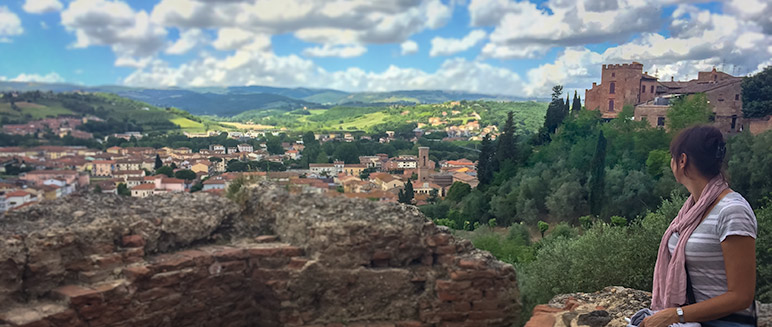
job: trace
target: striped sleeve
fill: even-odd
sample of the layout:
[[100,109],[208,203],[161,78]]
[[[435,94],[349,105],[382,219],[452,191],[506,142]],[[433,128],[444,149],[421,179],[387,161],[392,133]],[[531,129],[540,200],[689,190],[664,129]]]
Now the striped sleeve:
[[742,203],[732,203],[723,208],[722,209],[719,214],[718,223],[716,227],[720,242],[723,242],[727,236],[737,235],[740,236],[749,236],[755,239],[757,235],[757,223],[755,215],[751,209],[750,205],[743,200]]

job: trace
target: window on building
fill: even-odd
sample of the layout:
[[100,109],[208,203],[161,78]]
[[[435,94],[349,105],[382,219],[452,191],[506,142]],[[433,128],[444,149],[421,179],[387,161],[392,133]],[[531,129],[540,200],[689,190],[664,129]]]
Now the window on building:
[[737,94],[735,96],[735,101],[736,101],[740,100],[740,96],[741,95]]
[[644,85],[641,89],[641,93],[646,93],[646,86]]
[[615,77],[615,73],[613,71],[611,75],[613,77]]
[[610,94],[614,94],[615,92],[615,83],[613,82],[611,82],[609,88],[609,92]]
[[609,100],[609,111],[614,111],[614,100]]
[[713,75],[714,82],[715,81],[717,81],[717,75]]
[[665,125],[665,117],[658,117],[657,124],[657,126],[662,127]]
[[736,126],[737,119],[737,115],[733,115],[732,117],[731,124],[731,129],[734,130],[735,130]]
[[654,93],[655,91],[655,87],[656,86],[652,85],[650,87],[650,93]]

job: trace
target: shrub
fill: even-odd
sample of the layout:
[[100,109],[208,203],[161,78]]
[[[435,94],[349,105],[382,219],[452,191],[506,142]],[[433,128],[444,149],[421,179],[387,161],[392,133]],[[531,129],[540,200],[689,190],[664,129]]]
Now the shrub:
[[522,240],[523,244],[528,245],[531,243],[530,238],[530,234],[527,226],[523,223],[518,223],[510,226],[508,232],[508,239],[513,240],[518,240],[516,239]]
[[627,225],[628,222],[626,218],[619,216],[613,216],[610,218],[611,224],[611,225],[616,226],[623,226]]
[[543,221],[539,221],[538,223],[538,227],[541,234],[542,238],[544,237],[544,233],[549,229],[549,224]]
[[452,229],[457,229],[457,225],[456,224],[453,220],[445,218],[441,218],[437,219],[434,219],[434,223],[437,225],[444,226],[448,227]]
[[762,208],[755,211],[758,225],[758,230],[756,242],[757,278],[756,299],[762,302],[772,302],[772,202]]
[[502,235],[494,232],[488,228],[481,228],[469,234],[468,237],[477,248],[488,251],[497,258],[502,261],[512,264],[523,262],[531,262],[534,258],[534,250],[526,241],[519,237],[513,238]]

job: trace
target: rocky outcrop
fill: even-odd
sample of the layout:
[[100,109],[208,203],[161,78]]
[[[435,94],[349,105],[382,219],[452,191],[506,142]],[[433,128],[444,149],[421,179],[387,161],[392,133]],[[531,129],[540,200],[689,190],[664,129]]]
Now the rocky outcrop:
[[[606,327],[624,327],[628,325],[625,318],[629,318],[639,310],[651,306],[651,293],[622,287],[607,287],[600,291],[592,293],[576,293],[557,295],[547,304],[535,306],[530,320],[526,323],[525,327],[564,327],[577,326]],[[758,327],[772,327],[772,304],[759,304],[758,309]]]
[[477,250],[468,241],[458,240],[423,217],[415,207],[309,195],[291,195],[279,187],[263,184],[247,191],[243,205],[205,194],[175,194],[138,199],[106,195],[71,197],[17,211],[0,218],[0,326],[208,326],[338,326],[350,324],[381,324],[385,326],[509,326],[519,319],[520,305],[513,266],[495,260],[489,253]]

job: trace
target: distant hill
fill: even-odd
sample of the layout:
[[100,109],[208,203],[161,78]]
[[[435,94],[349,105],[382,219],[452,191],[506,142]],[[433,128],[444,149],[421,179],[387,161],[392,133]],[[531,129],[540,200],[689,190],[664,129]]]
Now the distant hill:
[[337,105],[381,105],[393,103],[408,104],[424,104],[441,103],[449,101],[468,100],[525,101],[529,100],[546,101],[548,99],[518,97],[499,95],[491,95],[458,91],[428,90],[395,91],[387,92],[347,92],[329,89],[299,88],[288,88],[261,86],[250,86],[183,88],[169,88],[155,89],[118,86],[104,86],[90,87],[68,84],[25,83],[21,82],[0,82],[0,91],[30,91],[34,90],[60,92],[83,91],[113,93],[117,95],[144,102],[160,107],[176,107],[197,115],[214,115],[224,117],[236,116],[244,112],[275,111],[289,111],[305,108],[325,109]]
[[195,132],[202,132],[208,129],[224,129],[220,124],[211,120],[193,115],[188,112],[173,108],[161,108],[142,102],[107,93],[81,93],[77,92],[61,93],[54,93],[31,91],[17,93],[16,96],[8,96],[6,91],[0,94],[0,124],[12,124],[23,123],[48,117],[69,116],[81,117],[94,116],[105,121],[85,124],[83,130],[94,133],[98,136],[129,131],[154,132],[166,132],[174,130],[181,130]]

